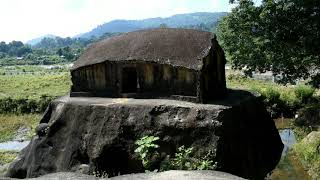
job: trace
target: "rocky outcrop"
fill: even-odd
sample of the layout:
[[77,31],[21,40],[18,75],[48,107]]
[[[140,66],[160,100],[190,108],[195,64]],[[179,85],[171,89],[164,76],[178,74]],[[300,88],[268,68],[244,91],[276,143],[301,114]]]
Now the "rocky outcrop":
[[203,156],[210,151],[216,152],[216,156],[213,160],[218,162],[219,170],[227,172],[246,178],[257,179],[262,178],[276,166],[281,156],[283,146],[277,130],[274,124],[260,100],[257,96],[245,91],[231,90],[223,101],[216,101],[209,104],[199,104],[181,101],[158,99],[122,99],[100,98],[71,98],[67,96],[58,99],[52,102],[40,122],[41,126],[38,130],[38,134],[22,152],[19,157],[10,167],[7,176],[20,178],[31,177],[36,177],[50,173],[66,171],[76,171],[87,166],[90,172],[96,171],[105,172],[110,176],[115,176],[119,174],[124,174],[144,172],[143,165],[134,153],[135,141],[145,135],[153,135],[161,138],[158,142],[161,156],[173,155],[181,145],[192,146],[196,155]]

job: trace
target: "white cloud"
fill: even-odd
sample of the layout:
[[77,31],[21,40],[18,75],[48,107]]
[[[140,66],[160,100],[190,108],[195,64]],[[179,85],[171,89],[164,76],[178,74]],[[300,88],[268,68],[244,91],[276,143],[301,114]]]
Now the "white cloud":
[[116,19],[141,19],[153,17],[167,17],[174,14],[205,11],[224,11],[228,10],[227,4],[228,0],[205,0],[201,1],[189,0],[0,0],[0,20],[1,24],[0,33],[0,41],[20,40],[25,41],[46,34],[54,34],[64,37],[69,36],[73,36],[80,33],[88,31],[100,24]]

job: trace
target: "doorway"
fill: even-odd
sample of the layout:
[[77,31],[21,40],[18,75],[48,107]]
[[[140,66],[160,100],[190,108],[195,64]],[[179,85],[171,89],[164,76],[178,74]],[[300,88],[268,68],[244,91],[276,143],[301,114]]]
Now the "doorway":
[[135,67],[126,67],[122,69],[122,93],[136,93],[137,91],[137,72]]

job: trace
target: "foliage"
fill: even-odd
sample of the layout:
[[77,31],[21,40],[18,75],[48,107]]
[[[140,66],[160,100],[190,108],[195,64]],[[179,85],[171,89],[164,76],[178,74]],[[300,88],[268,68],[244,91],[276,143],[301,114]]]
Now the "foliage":
[[260,6],[255,5],[252,0],[235,0],[236,6],[228,16],[223,19],[219,24],[218,31],[218,36],[222,45],[230,58],[233,68],[244,70],[248,76],[254,71],[258,71],[262,72],[270,70],[275,74],[280,74],[281,81],[294,83],[297,78],[308,78],[311,74],[318,73],[320,57],[320,33],[320,13],[318,13],[320,6],[317,0],[310,0],[306,1],[296,0],[263,0]]
[[295,89],[295,93],[296,97],[300,100],[300,102],[306,103],[307,101],[311,99],[315,91],[315,89],[309,86],[303,85],[297,85]]
[[150,165],[150,160],[152,156],[155,151],[159,146],[156,144],[155,143],[158,139],[159,141],[159,137],[149,136],[145,136],[135,142],[136,145],[138,145],[137,149],[135,149],[135,153],[138,153],[142,161],[143,165],[146,169],[149,169]]
[[19,152],[11,151],[0,151],[0,166],[5,164],[10,163],[17,157],[18,153]]
[[[39,114],[25,114],[21,115],[7,114],[0,114],[0,142],[8,141],[13,139],[18,129],[22,127],[26,127],[31,129],[31,132],[29,133],[33,133],[35,131],[34,130],[39,122],[41,115]],[[31,136],[33,134],[30,134],[30,138]]]
[[[172,169],[181,170],[212,170],[216,169],[216,164],[213,163],[214,155],[211,151],[205,157],[199,158],[195,157],[193,153],[193,147],[185,148],[185,146],[181,146],[175,154],[176,155],[172,158],[168,155],[163,159],[161,159],[160,167],[160,171],[164,171]],[[160,154],[156,151],[160,146],[155,143],[160,137],[149,136],[145,136],[135,142],[138,147],[135,151],[139,156],[142,161],[143,165],[147,170],[151,170],[150,168],[153,162],[152,158]]]
[[50,102],[56,98],[57,97],[51,96],[42,96],[38,99],[33,99],[21,98],[13,99],[9,97],[0,99],[0,113],[17,113],[21,114],[32,113],[40,113],[45,111]]
[[311,93],[313,94],[311,90],[316,91],[309,86],[303,85],[293,86],[287,85],[285,86],[280,84],[258,80],[253,80],[255,79],[245,77],[241,75],[235,74],[229,74],[227,77],[227,86],[230,88],[237,88],[256,91],[260,93],[268,110],[274,118],[278,117],[282,115],[286,117],[293,117],[298,109],[302,108],[308,101],[317,101],[317,99],[312,96]]
[[70,38],[71,37],[66,38],[62,38],[58,37],[52,38],[47,37],[42,39],[37,45],[33,46],[26,45],[19,41],[13,41],[7,45],[4,41],[0,43],[0,65],[46,65],[73,61],[79,57],[82,53],[85,47],[92,42],[96,41],[96,39],[92,39]]
[[13,41],[7,44],[4,42],[0,42],[0,52],[2,57],[9,56],[13,56],[20,57],[24,55],[32,52],[32,51],[31,47],[28,46],[23,44],[21,41]]
[[194,157],[193,153],[193,149],[192,147],[188,148],[185,148],[185,146],[182,146],[178,148],[178,152],[176,154],[175,152],[175,157],[171,160],[170,165],[170,169],[185,170],[212,170],[216,169],[216,165],[212,159],[213,159],[213,155],[212,153],[208,153],[204,158],[198,158]]
[[308,172],[313,178],[314,179],[319,179],[320,177],[320,152],[319,154],[320,148],[320,137],[319,135],[315,135],[314,137],[307,140],[305,139],[298,143],[294,146],[294,150],[297,152],[298,156],[302,159],[304,163],[308,168],[309,169]]

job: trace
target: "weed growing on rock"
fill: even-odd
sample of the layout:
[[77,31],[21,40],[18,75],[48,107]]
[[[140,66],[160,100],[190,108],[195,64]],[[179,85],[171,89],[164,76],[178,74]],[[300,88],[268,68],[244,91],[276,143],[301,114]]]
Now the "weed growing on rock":
[[150,165],[150,160],[153,155],[154,152],[155,154],[155,149],[159,148],[159,145],[155,144],[156,141],[159,140],[159,137],[151,136],[145,136],[135,142],[136,145],[138,145],[138,147],[139,148],[135,149],[135,153],[138,153],[139,156],[142,161],[143,166],[147,169],[149,169]]
[[108,178],[109,176],[107,172],[105,171],[101,171],[95,170],[97,171],[93,171],[91,175],[92,175],[99,178]]
[[[160,165],[160,171],[165,171],[173,169],[178,170],[212,170],[216,169],[217,165],[218,164],[213,162],[214,157],[214,153],[211,151],[204,157],[199,158],[194,156],[194,151],[193,147],[186,148],[185,146],[180,146],[174,157],[170,157],[168,154],[164,159],[161,160]],[[138,147],[135,151],[139,156],[142,161],[143,166],[149,171],[152,164],[152,158],[159,157],[160,152],[157,152],[159,145],[155,144],[158,139],[159,141],[159,137],[151,136],[145,136],[135,142]]]
[[194,156],[193,155],[193,147],[185,148],[185,146],[182,146],[178,148],[178,152],[174,154],[176,155],[175,156],[170,162],[170,169],[185,170],[212,170],[216,169],[217,164],[211,159],[215,158],[212,156],[214,156],[212,152],[209,152],[206,156],[202,158],[198,158]]

